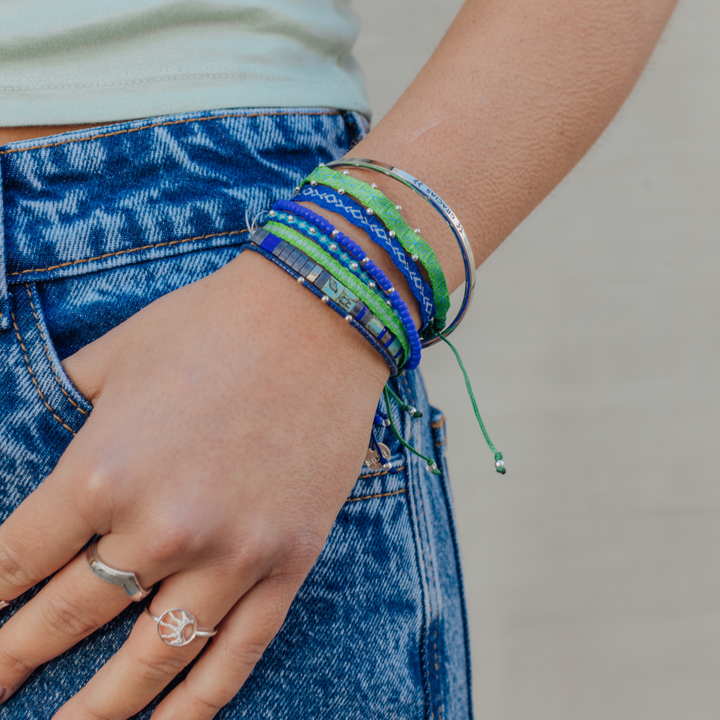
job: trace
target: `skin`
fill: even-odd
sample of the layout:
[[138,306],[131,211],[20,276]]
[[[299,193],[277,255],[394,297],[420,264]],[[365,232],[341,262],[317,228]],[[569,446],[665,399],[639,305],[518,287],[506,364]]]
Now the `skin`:
[[[78,551],[95,534],[101,534],[100,555],[111,566],[134,569],[145,586],[163,581],[152,608],[158,614],[171,607],[191,607],[201,627],[219,626],[219,634],[185,679],[156,709],[153,719],[208,720],[234,696],[281,625],[294,596],[316,558],[360,470],[368,444],[373,414],[388,372],[384,362],[361,336],[263,258],[246,252],[215,274],[163,297],[63,362],[70,377],[95,409],[50,476],[0,528],[0,598],[10,600],[59,569],[53,580],[0,630],[0,681],[6,701],[37,666],[50,660],[120,612],[130,602],[121,589],[93,579]],[[392,163],[425,180],[463,219],[479,265],[565,175],[600,134],[634,85],[675,4],[669,0],[469,0],[427,65],[385,119],[351,153]],[[61,720],[122,720],[139,711],[205,646],[201,639],[180,650],[160,643],[153,620],[142,615],[122,650],[54,716]],[[463,283],[462,262],[447,227],[421,200],[392,180],[362,171],[352,172],[384,189],[435,248],[452,289]],[[0,142],[49,134],[57,128],[0,128]],[[370,251],[370,240],[331,213],[322,213]],[[388,258],[375,248],[373,258],[392,274]],[[394,274],[394,285],[413,303],[403,279]]]

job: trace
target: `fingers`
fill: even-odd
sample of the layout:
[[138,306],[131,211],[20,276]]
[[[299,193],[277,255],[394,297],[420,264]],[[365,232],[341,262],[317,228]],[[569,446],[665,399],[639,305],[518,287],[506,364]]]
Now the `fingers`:
[[68,564],[29,602],[16,613],[0,630],[0,687],[6,688],[1,701],[6,701],[25,681],[34,669],[62,653],[109,621],[124,609],[131,601],[126,592],[121,588],[102,581],[91,573],[83,553]]
[[[196,638],[183,647],[168,646],[159,638],[157,623],[143,612],[123,646],[77,695],[67,702],[56,714],[55,720],[124,720],[139,712],[161,692],[163,688],[197,656],[207,642],[207,638]],[[214,628],[255,581],[248,573],[246,582],[240,580],[241,574],[226,574],[218,581],[218,568],[207,568],[175,575],[164,581],[160,590],[151,603],[152,611],[157,617],[174,608],[185,608],[195,616],[198,628],[202,630]]]
[[0,599],[7,601],[14,599],[70,561],[95,533],[102,534],[104,524],[101,511],[94,514],[84,513],[88,505],[75,489],[79,483],[73,481],[70,471],[58,467],[15,511],[0,527]]
[[257,585],[240,600],[220,625],[217,636],[210,647],[197,662],[188,675],[160,704],[152,716],[152,720],[209,720],[237,694],[263,653],[282,625],[297,588],[283,579],[274,578],[263,581]]

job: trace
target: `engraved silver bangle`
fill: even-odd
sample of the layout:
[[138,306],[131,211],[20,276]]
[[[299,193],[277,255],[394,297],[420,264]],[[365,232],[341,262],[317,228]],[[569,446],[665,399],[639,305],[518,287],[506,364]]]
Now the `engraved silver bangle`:
[[172,647],[182,647],[192,642],[195,638],[212,637],[218,633],[216,628],[203,630],[198,628],[196,619],[191,612],[182,608],[175,608],[162,613],[159,617],[153,614],[149,607],[145,607],[145,611],[157,624],[158,635],[163,642]]
[[[462,255],[465,274],[465,286],[462,304],[455,318],[443,331],[443,335],[447,336],[455,330],[464,317],[472,301],[476,278],[474,257],[471,245],[462,225],[456,215],[443,199],[430,188],[418,179],[401,169],[379,161],[357,158],[347,158],[325,164],[331,168],[347,166],[367,169],[380,172],[400,182],[422,197],[427,202],[442,216],[452,231]],[[427,347],[435,344],[441,340],[438,335],[422,341],[422,347]]]
[[97,545],[99,541],[95,540],[88,548],[86,552],[86,559],[91,571],[98,577],[106,582],[123,587],[132,600],[137,602],[143,599],[149,595],[151,591],[143,588],[140,584],[137,577],[133,572],[114,569],[102,562],[97,555]]

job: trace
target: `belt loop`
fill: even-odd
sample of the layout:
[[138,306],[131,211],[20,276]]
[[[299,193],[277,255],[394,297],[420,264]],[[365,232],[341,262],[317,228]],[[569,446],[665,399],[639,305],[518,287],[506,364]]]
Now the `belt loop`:
[[0,163],[0,330],[7,330],[10,326],[10,313],[6,273],[4,219],[4,210],[3,199],[4,191],[2,179],[2,168]]

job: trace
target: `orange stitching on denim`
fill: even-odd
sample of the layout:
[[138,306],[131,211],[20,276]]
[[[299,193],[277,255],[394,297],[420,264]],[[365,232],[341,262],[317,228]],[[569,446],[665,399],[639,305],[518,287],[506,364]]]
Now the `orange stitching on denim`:
[[378,494],[371,495],[355,498],[349,498],[345,501],[346,503],[355,502],[378,498],[382,498],[399,495],[407,492],[406,488],[396,491]]
[[272,117],[293,115],[306,116],[340,115],[341,111],[293,112],[244,113],[229,113],[224,115],[208,116],[197,118],[189,118],[178,120],[161,122],[148,125],[105,133],[83,138],[72,138],[52,143],[37,145],[32,147],[12,149],[0,151],[0,155],[5,155],[55,147],[70,143],[84,142],[124,134],[132,133],[163,126],[167,126],[223,119],[234,117],[244,117],[248,118],[268,116]]
[[69,261],[45,268],[35,268],[13,273],[8,273],[8,277],[32,273],[48,272],[53,270],[94,261],[154,248],[167,247],[175,245],[218,237],[233,235],[240,235],[249,231],[247,229],[243,229],[205,235],[153,244],[150,244],[135,248],[126,249],[89,258],[86,258],[73,261]]
[[[419,486],[418,493],[420,500],[423,522],[428,540],[428,556],[432,578],[432,584],[434,585],[435,576],[433,560],[429,544],[429,531],[422,490]],[[434,665],[436,673],[436,678],[439,687],[439,668],[437,642],[438,636],[438,626],[439,622],[435,621],[435,626],[433,646],[435,659]],[[418,404],[406,375],[401,379],[404,383],[407,394],[410,396],[411,404],[416,407]],[[439,720],[442,720],[443,715],[441,698],[438,698],[438,712]],[[430,605],[430,622],[433,622],[432,603]],[[431,707],[431,720],[435,717]],[[439,595],[438,588],[435,586],[435,592]],[[428,579],[428,588],[432,585]],[[425,564],[423,549],[423,563]]]
[[45,353],[56,381],[62,392],[73,406],[81,413],[87,417],[88,413],[76,403],[66,390],[56,372],[40,323],[36,310],[31,292],[28,283],[25,286],[31,304],[32,312],[36,322],[36,325],[40,334]]
[[18,340],[23,352],[26,364],[38,394],[46,409],[51,413],[55,420],[74,436],[76,435],[75,431],[70,427],[59,417],[48,403],[40,388],[30,363],[26,347],[23,341],[13,312],[11,312],[12,321]]

